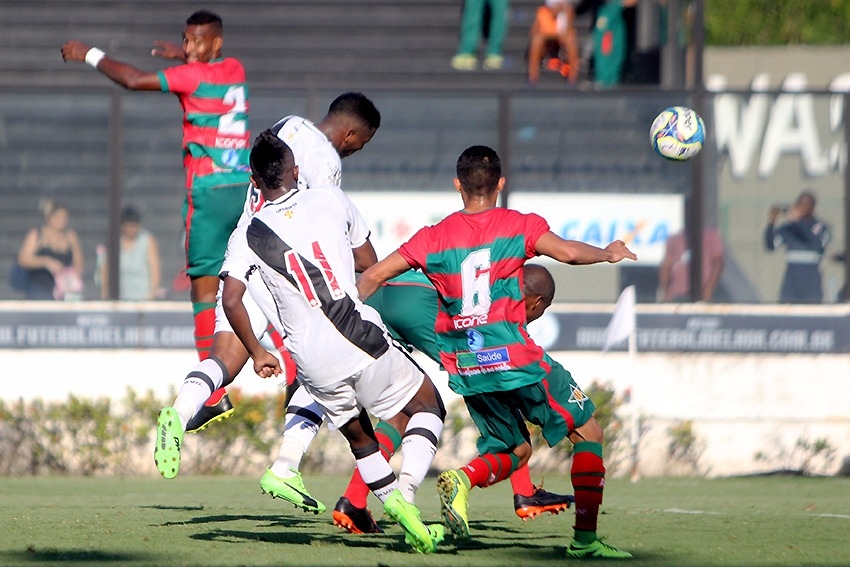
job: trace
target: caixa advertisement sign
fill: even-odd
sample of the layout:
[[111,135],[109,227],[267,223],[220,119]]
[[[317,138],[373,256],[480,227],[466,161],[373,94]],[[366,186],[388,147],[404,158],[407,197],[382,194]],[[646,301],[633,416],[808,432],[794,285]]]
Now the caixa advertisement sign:
[[[548,193],[516,192],[511,194],[510,207],[526,213],[534,212],[544,217],[549,224],[552,231],[565,239],[582,241],[603,248],[615,239],[623,240],[638,257],[637,263],[645,265],[659,265],[663,259],[668,236],[683,230],[684,199],[682,195],[647,195],[612,193]],[[542,257],[534,261],[546,262]]]

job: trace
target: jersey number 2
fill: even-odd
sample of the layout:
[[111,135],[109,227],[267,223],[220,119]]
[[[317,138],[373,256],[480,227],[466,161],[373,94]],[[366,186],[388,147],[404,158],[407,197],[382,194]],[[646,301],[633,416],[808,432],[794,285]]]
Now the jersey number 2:
[[233,104],[232,108],[220,118],[218,131],[223,134],[237,136],[244,136],[246,132],[246,121],[235,117],[239,114],[244,114],[247,110],[244,87],[240,86],[235,86],[228,88],[223,99],[223,104]]
[[490,249],[482,249],[470,253],[461,263],[462,301],[461,315],[466,316],[481,315],[488,312],[491,304],[490,287]]
[[295,279],[301,292],[311,307],[316,308],[321,306],[321,301],[316,291],[316,285],[323,285],[327,289],[332,300],[338,300],[345,296],[345,292],[340,287],[328,261],[318,242],[314,241],[312,245],[313,258],[321,269],[321,282],[315,277],[311,278],[308,274],[302,258],[297,252],[290,250],[285,253],[285,258],[287,270]]

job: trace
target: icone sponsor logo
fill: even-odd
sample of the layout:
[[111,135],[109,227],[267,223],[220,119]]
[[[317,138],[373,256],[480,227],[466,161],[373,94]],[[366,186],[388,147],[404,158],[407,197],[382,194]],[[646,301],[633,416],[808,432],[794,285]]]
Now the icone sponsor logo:
[[487,324],[488,318],[488,314],[484,314],[467,317],[463,317],[452,320],[454,328],[458,330],[472,327]]
[[215,148],[244,149],[248,147],[248,141],[245,139],[236,138],[232,138],[216,137],[215,142]]

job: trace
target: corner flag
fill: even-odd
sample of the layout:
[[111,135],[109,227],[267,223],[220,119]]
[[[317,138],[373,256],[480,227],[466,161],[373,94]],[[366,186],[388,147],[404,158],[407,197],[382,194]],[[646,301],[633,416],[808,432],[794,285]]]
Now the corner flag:
[[622,292],[617,302],[610,322],[605,331],[603,343],[603,353],[607,351],[629,337],[636,329],[635,298],[635,286],[632,285],[625,288]]

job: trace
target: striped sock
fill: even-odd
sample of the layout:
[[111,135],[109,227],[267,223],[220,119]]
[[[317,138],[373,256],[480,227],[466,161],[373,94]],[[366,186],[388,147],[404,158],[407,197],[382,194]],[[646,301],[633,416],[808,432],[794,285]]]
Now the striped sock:
[[602,447],[601,443],[583,441],[575,444],[571,474],[572,483],[575,493],[576,522],[574,526],[576,541],[588,543],[596,539],[597,520],[603,497],[604,480],[605,470],[602,457]]
[[[388,461],[396,451],[401,444],[402,438],[399,432],[391,425],[381,420],[375,427],[375,433],[379,444],[381,455]],[[367,505],[367,498],[371,491],[368,486],[364,483],[358,469],[355,470],[343,496],[349,500],[353,505],[359,508],[365,508]]]
[[534,493],[534,486],[530,476],[530,471],[527,463],[515,470],[509,477],[514,495],[527,496],[532,496]]
[[195,345],[199,358],[202,361],[209,357],[212,345],[215,326],[215,308],[216,304],[213,302],[199,302],[192,304],[194,319],[195,332],[194,330]]
[[519,457],[511,453],[497,453],[493,454],[487,454],[477,457],[460,469],[469,478],[471,486],[487,487],[508,478],[517,467],[519,462]]

